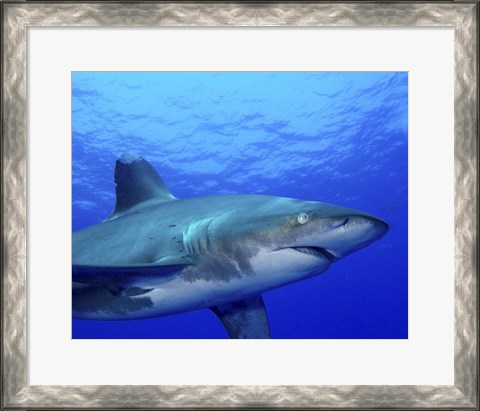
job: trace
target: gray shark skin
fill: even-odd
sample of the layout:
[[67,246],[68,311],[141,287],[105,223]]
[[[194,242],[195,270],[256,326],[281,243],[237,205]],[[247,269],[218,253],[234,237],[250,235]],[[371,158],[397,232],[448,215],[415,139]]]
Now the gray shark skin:
[[185,199],[175,199],[151,165],[141,157],[135,158],[124,156],[115,162],[116,206],[111,215],[103,222],[74,233],[72,237],[73,317],[79,319],[117,320],[149,318],[170,315],[209,307],[222,322],[231,338],[270,338],[267,313],[260,293],[321,274],[336,261],[376,241],[388,231],[388,225],[373,216],[354,210],[318,202],[260,195],[223,195]]

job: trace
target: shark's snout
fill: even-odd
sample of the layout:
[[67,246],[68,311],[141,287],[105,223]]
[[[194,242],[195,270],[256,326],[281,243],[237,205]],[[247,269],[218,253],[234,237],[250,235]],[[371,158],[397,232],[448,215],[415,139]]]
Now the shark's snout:
[[335,260],[346,256],[376,241],[386,234],[389,228],[388,224],[381,220],[375,217],[366,215],[349,215],[351,216],[339,218],[338,226],[333,229],[321,237],[323,237],[320,241],[321,245]]
[[378,239],[382,237],[387,233],[389,229],[389,225],[385,222],[381,220],[376,218],[372,218],[373,220],[372,224],[376,227],[375,228],[377,235],[376,239]]

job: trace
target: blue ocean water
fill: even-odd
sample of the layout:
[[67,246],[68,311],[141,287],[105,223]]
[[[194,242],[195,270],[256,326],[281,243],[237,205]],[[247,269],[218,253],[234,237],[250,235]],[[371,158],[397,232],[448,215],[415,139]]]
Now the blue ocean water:
[[[113,173],[116,159],[125,152],[141,155],[153,165],[176,197],[185,198],[217,194],[263,194],[326,202],[368,212],[386,221],[391,227],[387,235],[375,243],[335,263],[323,275],[263,293],[273,338],[312,338],[347,339],[408,338],[408,73],[402,72],[73,72],[72,77],[72,230],[76,231],[100,222],[109,215],[115,205]],[[72,320],[72,338],[227,338],[227,334],[213,313],[206,309],[157,319],[122,321]]]

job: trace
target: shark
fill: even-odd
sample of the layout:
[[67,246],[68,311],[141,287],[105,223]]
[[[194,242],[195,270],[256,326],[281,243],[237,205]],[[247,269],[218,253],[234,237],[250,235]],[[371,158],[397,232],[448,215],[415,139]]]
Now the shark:
[[72,310],[74,319],[112,320],[141,319],[165,316],[206,308],[214,312],[225,328],[230,338],[270,338],[271,334],[265,305],[262,296],[264,292],[324,273],[335,262],[371,244],[386,234],[389,228],[386,222],[366,213],[326,203],[273,196],[246,194],[218,195],[180,199],[174,197],[152,165],[141,156],[123,155],[116,161],[114,174],[116,202],[114,210],[103,222],[72,233]]

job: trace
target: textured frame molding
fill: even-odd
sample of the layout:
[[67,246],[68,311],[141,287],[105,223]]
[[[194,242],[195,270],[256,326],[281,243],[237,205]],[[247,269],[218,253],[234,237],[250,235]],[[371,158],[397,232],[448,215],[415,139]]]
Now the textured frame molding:
[[[1,140],[2,220],[2,305],[2,409],[78,408],[209,408],[451,408],[478,409],[478,239],[478,40],[479,6],[478,1],[399,3],[285,2],[281,3],[177,2],[82,3],[78,2],[24,2],[11,0],[1,3],[2,42],[2,136]],[[455,32],[455,172],[455,297],[454,385],[450,386],[37,386],[27,385],[26,295],[26,165],[27,114],[26,75],[26,28],[33,25],[38,26],[391,26],[451,26]]]

